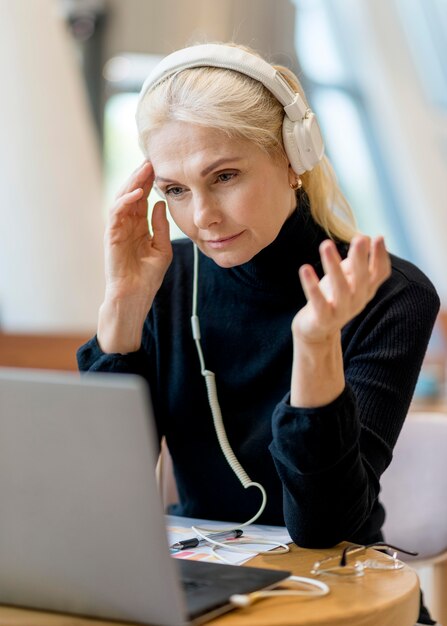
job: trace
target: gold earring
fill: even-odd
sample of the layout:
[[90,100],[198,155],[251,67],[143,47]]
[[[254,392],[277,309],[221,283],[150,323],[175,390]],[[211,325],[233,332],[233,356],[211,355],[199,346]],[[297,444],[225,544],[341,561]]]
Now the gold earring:
[[295,191],[301,188],[302,186],[302,181],[300,178],[296,178],[294,183],[289,183],[290,188]]

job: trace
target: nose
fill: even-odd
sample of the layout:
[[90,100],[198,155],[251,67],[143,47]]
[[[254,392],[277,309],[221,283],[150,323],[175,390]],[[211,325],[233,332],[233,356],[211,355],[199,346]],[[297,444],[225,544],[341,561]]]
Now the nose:
[[201,193],[194,197],[193,217],[195,226],[200,229],[205,230],[214,224],[219,224],[222,218],[219,206],[212,194]]

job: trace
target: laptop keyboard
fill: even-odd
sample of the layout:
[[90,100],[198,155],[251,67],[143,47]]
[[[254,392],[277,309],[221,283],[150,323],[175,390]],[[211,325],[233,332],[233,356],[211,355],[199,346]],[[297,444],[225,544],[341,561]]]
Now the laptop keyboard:
[[187,592],[191,592],[202,589],[208,586],[210,586],[210,583],[206,581],[189,579],[182,578],[182,584],[184,588]]

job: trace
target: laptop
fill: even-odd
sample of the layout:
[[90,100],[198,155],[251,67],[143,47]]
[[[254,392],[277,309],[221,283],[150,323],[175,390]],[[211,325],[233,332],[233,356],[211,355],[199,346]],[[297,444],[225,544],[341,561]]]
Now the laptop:
[[92,373],[81,376],[76,373],[0,368],[0,603],[121,621],[143,623],[159,626],[179,626],[202,623],[232,608],[228,598],[235,593],[246,593],[273,586],[291,573],[283,571],[174,559],[169,553],[165,521],[154,472],[158,453],[149,390],[144,380],[133,375]]

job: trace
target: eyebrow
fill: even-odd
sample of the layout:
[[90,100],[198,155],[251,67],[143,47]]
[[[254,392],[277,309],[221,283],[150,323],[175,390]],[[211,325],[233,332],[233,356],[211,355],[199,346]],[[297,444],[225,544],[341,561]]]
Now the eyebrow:
[[[216,168],[225,163],[239,161],[243,158],[241,157],[224,157],[219,159],[218,159],[209,165],[200,172],[201,177],[204,177]],[[172,183],[176,182],[176,181],[159,176],[155,177],[156,182]]]
[[221,165],[228,162],[240,161],[242,157],[224,157],[217,160],[205,168],[200,174],[202,177],[205,176],[212,171],[212,170]]

